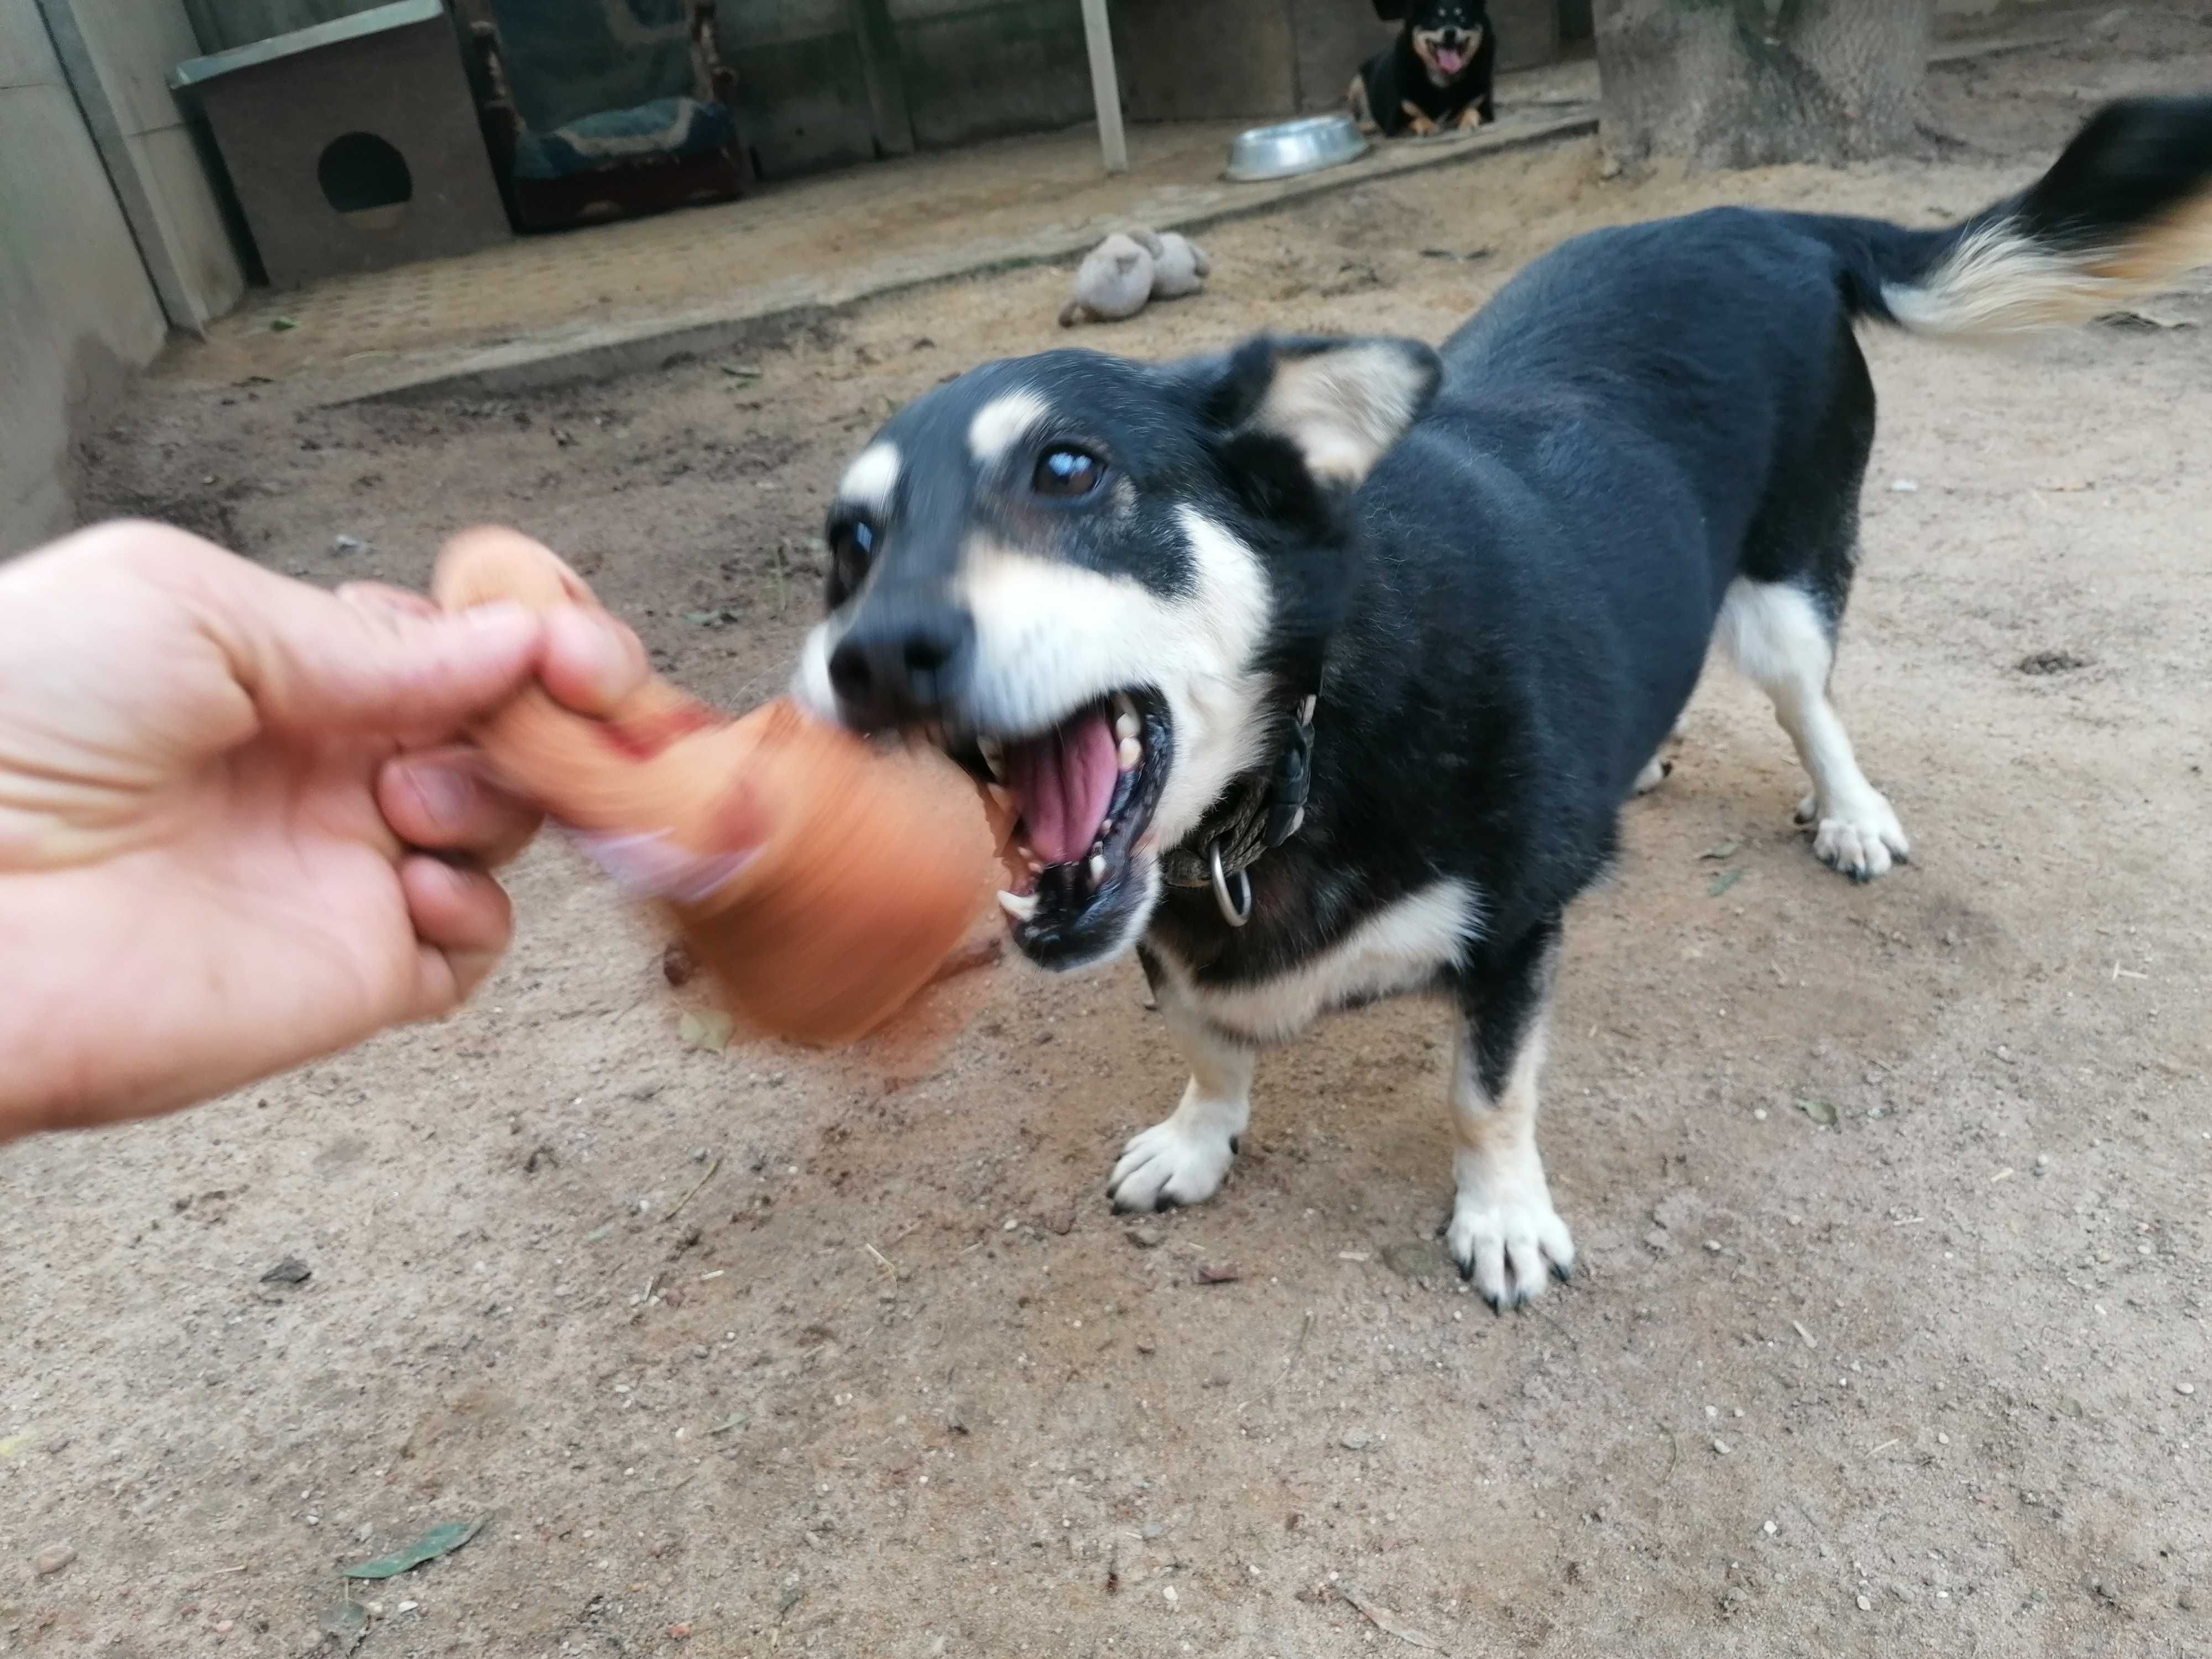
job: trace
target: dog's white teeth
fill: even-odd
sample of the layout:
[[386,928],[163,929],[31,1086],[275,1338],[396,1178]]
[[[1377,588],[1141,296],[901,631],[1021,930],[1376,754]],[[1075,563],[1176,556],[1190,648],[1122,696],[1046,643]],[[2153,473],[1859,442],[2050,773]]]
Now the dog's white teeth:
[[1113,694],[1112,705],[1118,720],[1122,719],[1134,720],[1138,713],[1133,699],[1126,691]]
[[1095,854],[1089,859],[1087,868],[1091,883],[1095,887],[1103,883],[1107,871],[1107,861],[1103,856]]
[[1119,769],[1123,772],[1130,772],[1136,769],[1142,759],[1143,749],[1140,741],[1133,736],[1123,736],[1119,741],[1117,756]]
[[1115,728],[1117,738],[1126,740],[1138,738],[1141,730],[1140,721],[1133,710],[1124,707],[1116,716]]
[[1099,832],[1101,842],[1112,834],[1115,823],[1110,817],[1102,822]]
[[1003,811],[1012,811],[1013,798],[1010,790],[997,783],[986,785],[987,793],[994,805]]
[[998,739],[988,737],[978,737],[976,745],[985,759],[995,765],[1003,759],[1003,744]]
[[1026,921],[1033,920],[1039,901],[1035,895],[1021,895],[1002,889],[996,895],[998,903],[1008,915],[1017,921]]

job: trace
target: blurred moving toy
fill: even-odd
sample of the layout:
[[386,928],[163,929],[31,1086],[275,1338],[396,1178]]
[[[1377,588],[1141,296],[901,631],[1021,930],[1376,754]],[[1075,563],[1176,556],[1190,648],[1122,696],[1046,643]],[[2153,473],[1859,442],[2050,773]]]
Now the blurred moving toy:
[[[501,777],[580,836],[587,850],[629,890],[664,907],[735,1019],[764,1036],[839,1047],[878,1030],[943,975],[984,958],[958,947],[992,903],[1005,836],[982,787],[934,749],[882,750],[780,699],[733,721],[656,678],[602,719],[574,713],[534,684],[480,727],[476,737]],[[582,580],[546,549],[514,532],[478,528],[455,538],[440,559],[433,591],[447,610],[507,599],[537,609],[597,602]]]
[[1073,296],[1059,314],[1061,325],[1067,328],[1085,321],[1116,321],[1134,315],[1151,301],[1175,299],[1201,292],[1212,264],[1204,252],[1178,233],[1158,234],[1141,227],[1109,235],[1081,264],[1073,280]]

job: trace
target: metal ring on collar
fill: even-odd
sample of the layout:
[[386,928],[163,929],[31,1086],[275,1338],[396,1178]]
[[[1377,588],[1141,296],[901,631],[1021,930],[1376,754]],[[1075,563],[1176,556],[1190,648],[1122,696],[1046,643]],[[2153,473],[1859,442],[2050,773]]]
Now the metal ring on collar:
[[1252,911],[1253,899],[1249,874],[1240,871],[1232,877],[1224,872],[1219,839],[1208,843],[1208,859],[1212,889],[1222,917],[1233,928],[1241,928],[1249,921]]

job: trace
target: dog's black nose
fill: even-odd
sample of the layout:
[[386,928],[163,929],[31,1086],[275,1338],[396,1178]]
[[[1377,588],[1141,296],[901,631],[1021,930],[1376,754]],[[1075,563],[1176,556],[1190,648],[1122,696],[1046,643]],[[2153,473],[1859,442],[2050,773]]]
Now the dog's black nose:
[[879,729],[940,715],[961,688],[972,656],[975,635],[973,618],[966,610],[939,601],[906,599],[881,594],[866,605],[828,658],[828,676],[847,720],[866,729]]

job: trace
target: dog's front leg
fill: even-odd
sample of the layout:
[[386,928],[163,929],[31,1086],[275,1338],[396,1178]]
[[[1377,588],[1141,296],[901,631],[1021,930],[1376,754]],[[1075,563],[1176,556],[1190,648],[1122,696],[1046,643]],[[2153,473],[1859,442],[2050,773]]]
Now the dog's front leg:
[[1149,963],[1146,970],[1163,1018],[1189,1062],[1192,1076],[1173,1115],[1129,1139],[1109,1178],[1109,1193],[1116,1211],[1153,1211],[1201,1202],[1217,1191],[1237,1150],[1249,1116],[1249,1095],[1256,1066],[1256,1050],[1233,1040],[1202,1017],[1172,975],[1152,971]]
[[1551,984],[1561,933],[1556,916],[1515,945],[1462,971],[1459,986],[1461,1014],[1450,1103],[1455,1136],[1455,1200],[1445,1240],[1455,1264],[1493,1309],[1522,1305],[1542,1291],[1547,1274],[1566,1279],[1575,1261],[1571,1235],[1554,1209],[1535,1136],[1537,1076],[1543,1059]]
[[1438,130],[1434,121],[1418,106],[1410,100],[1402,100],[1401,105],[1401,112],[1407,118],[1407,131],[1415,137],[1434,136]]

